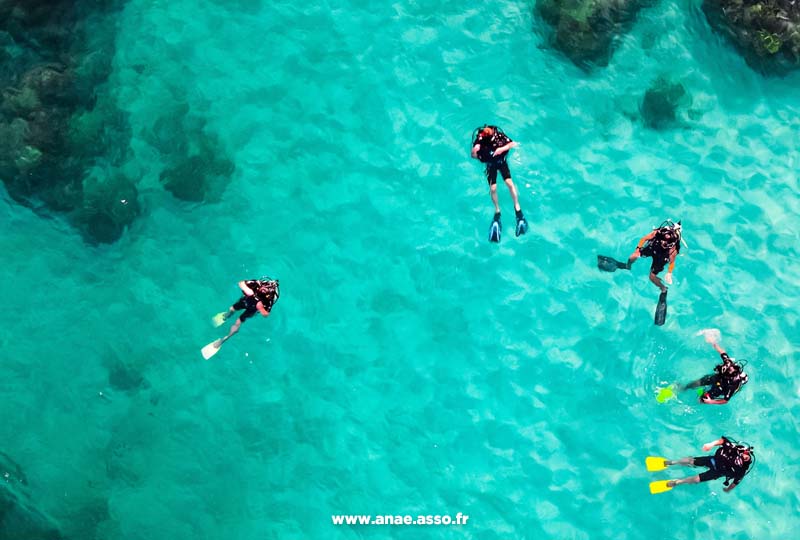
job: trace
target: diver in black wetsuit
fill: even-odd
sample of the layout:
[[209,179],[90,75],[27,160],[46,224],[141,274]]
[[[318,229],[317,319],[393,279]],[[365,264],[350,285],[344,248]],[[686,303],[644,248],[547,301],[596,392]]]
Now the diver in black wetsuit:
[[667,483],[667,487],[671,488],[678,485],[699,483],[722,477],[726,478],[723,491],[728,492],[734,489],[749,471],[755,460],[752,447],[738,442],[723,436],[719,439],[703,446],[703,451],[709,451],[715,446],[721,446],[713,456],[688,457],[672,461],[667,459],[663,464],[668,467],[674,465],[707,467],[708,470],[697,475],[681,479],[671,480]]
[[273,280],[269,278],[262,278],[258,280],[241,280],[238,285],[244,295],[226,311],[220,314],[221,319],[220,324],[227,320],[239,310],[244,310],[230,329],[228,334],[213,343],[218,349],[223,343],[237,332],[243,322],[259,311],[264,318],[268,316],[274,304],[280,296],[278,280]]
[[682,387],[683,390],[705,386],[709,386],[699,400],[706,404],[724,404],[748,382],[748,377],[743,371],[743,366],[735,361],[715,342],[707,338],[707,340],[720,355],[722,363],[714,367],[714,373],[705,376]]
[[665,279],[668,284],[672,285],[672,272],[674,268],[675,259],[680,251],[681,243],[681,226],[680,221],[676,224],[666,220],[662,225],[640,239],[638,246],[630,256],[627,262],[627,268],[630,269],[631,265],[641,256],[652,258],[651,268],[649,278],[663,293],[667,293],[667,288],[658,276],[667,264],[669,265]]
[[480,161],[485,164],[485,173],[490,189],[490,193],[495,209],[493,224],[496,223],[496,238],[490,232],[490,240],[499,242],[501,229],[500,220],[501,213],[498,201],[496,179],[499,171],[510,192],[513,201],[517,222],[516,237],[526,233],[528,227],[519,203],[517,188],[513,182],[507,160],[508,152],[517,145],[497,126],[485,125],[475,130],[473,138],[471,157]]

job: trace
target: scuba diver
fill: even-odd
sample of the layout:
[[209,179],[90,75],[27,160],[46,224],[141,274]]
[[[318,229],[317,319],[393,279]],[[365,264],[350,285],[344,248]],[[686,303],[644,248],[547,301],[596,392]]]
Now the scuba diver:
[[480,161],[485,164],[485,173],[490,189],[490,193],[495,209],[495,214],[490,226],[489,241],[499,243],[502,229],[500,208],[498,202],[496,179],[499,171],[509,190],[513,201],[517,221],[516,228],[516,236],[518,237],[528,231],[528,225],[520,206],[517,189],[511,178],[511,174],[507,161],[508,152],[517,145],[497,126],[484,125],[473,132],[473,145],[471,153],[471,157]]
[[649,280],[661,290],[655,314],[655,324],[660,326],[664,324],[666,318],[667,306],[666,300],[668,289],[657,275],[669,264],[665,280],[671,286],[675,259],[680,251],[682,238],[682,231],[681,222],[674,223],[670,220],[666,220],[658,227],[640,239],[637,247],[624,264],[609,257],[598,255],[598,268],[604,271],[613,272],[619,269],[631,270],[632,264],[641,256],[652,258]]
[[665,279],[668,284],[672,285],[672,274],[676,257],[680,251],[681,243],[681,222],[674,223],[667,219],[660,226],[641,238],[634,252],[629,256],[626,266],[629,270],[633,263],[641,256],[652,258],[649,279],[660,289],[663,294],[667,293],[667,288],[658,276],[667,264],[669,265]]
[[647,457],[646,464],[648,471],[659,471],[673,465],[706,467],[708,470],[697,475],[681,479],[656,481],[650,484],[651,493],[659,493],[671,490],[675,486],[683,484],[694,484],[711,480],[718,478],[725,477],[723,492],[728,492],[734,489],[751,469],[755,461],[753,447],[748,444],[740,444],[736,441],[724,436],[717,440],[702,446],[703,450],[707,452],[716,446],[720,446],[713,456],[688,457],[677,460],[670,460],[660,457]]
[[259,311],[263,317],[267,317],[270,313],[273,306],[280,296],[279,281],[263,276],[260,280],[241,280],[238,285],[243,294],[239,300],[229,307],[227,311],[217,314],[213,319],[214,326],[218,327],[234,315],[236,311],[244,310],[231,327],[228,334],[224,337],[214,341],[202,349],[202,354],[206,360],[216,354],[224,342],[237,333],[242,323]]
[[720,355],[722,363],[714,367],[714,373],[682,386],[683,390],[705,386],[709,386],[700,398],[701,402],[707,404],[724,404],[748,382],[748,377],[743,371],[744,364],[738,363],[733,359],[714,341],[713,337],[706,335],[706,339]]

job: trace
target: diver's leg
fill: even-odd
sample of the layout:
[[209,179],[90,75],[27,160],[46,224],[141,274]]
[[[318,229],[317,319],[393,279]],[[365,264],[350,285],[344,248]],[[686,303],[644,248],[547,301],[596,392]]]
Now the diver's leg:
[[513,201],[514,207],[515,212],[519,212],[521,209],[519,202],[518,192],[516,187],[514,183],[510,177],[504,179],[505,182],[510,192]]
[[683,484],[696,484],[701,482],[700,474],[682,479],[670,480],[667,484],[668,487],[672,487]]
[[634,262],[641,256],[639,248],[637,247],[634,251],[629,257],[627,262],[627,266],[629,270],[630,269],[633,262]]
[[666,293],[668,289],[667,288],[656,274],[651,271],[649,277],[650,281],[654,283],[660,289],[662,293]]
[[668,466],[676,465],[687,466],[694,466],[694,457],[685,457],[687,458],[682,458],[678,460],[665,460],[665,465]]
[[689,389],[696,388],[713,384],[717,379],[717,374],[711,374],[703,377],[699,379],[686,384],[681,389]]
[[498,201],[497,188],[497,184],[493,182],[490,186],[490,192],[491,198],[495,208],[495,214],[500,214],[500,209]]

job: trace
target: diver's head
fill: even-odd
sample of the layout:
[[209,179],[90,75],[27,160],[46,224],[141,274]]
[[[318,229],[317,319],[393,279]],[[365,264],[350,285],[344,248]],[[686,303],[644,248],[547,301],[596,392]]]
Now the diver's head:
[[753,458],[753,447],[749,445],[739,444],[741,445],[737,445],[738,456],[741,460],[743,464],[752,462]]
[[492,127],[488,126],[484,126],[479,132],[478,138],[481,139],[487,138],[491,137],[494,133],[494,129]]
[[269,280],[265,281],[260,285],[259,290],[262,294],[268,294],[273,295],[273,294],[277,297],[279,294],[279,280]]
[[663,247],[673,246],[671,245],[677,244],[679,238],[678,234],[675,230],[671,229],[662,230],[660,242]]

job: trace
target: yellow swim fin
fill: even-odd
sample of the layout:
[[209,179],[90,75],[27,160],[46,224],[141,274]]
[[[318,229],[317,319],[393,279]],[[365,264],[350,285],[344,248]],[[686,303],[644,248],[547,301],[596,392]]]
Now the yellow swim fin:
[[670,486],[667,484],[671,481],[665,480],[655,481],[649,484],[650,492],[652,494],[657,494],[672,490],[674,486]]
[[675,394],[672,386],[668,386],[659,390],[656,396],[656,401],[659,403],[664,403],[670,399],[674,398]]
[[652,456],[648,456],[645,461],[646,465],[648,471],[653,472],[659,471],[663,470],[667,468],[666,462],[666,458]]
[[222,325],[226,320],[227,311],[223,312],[221,312],[217,314],[212,318],[212,322],[215,327],[218,327]]

